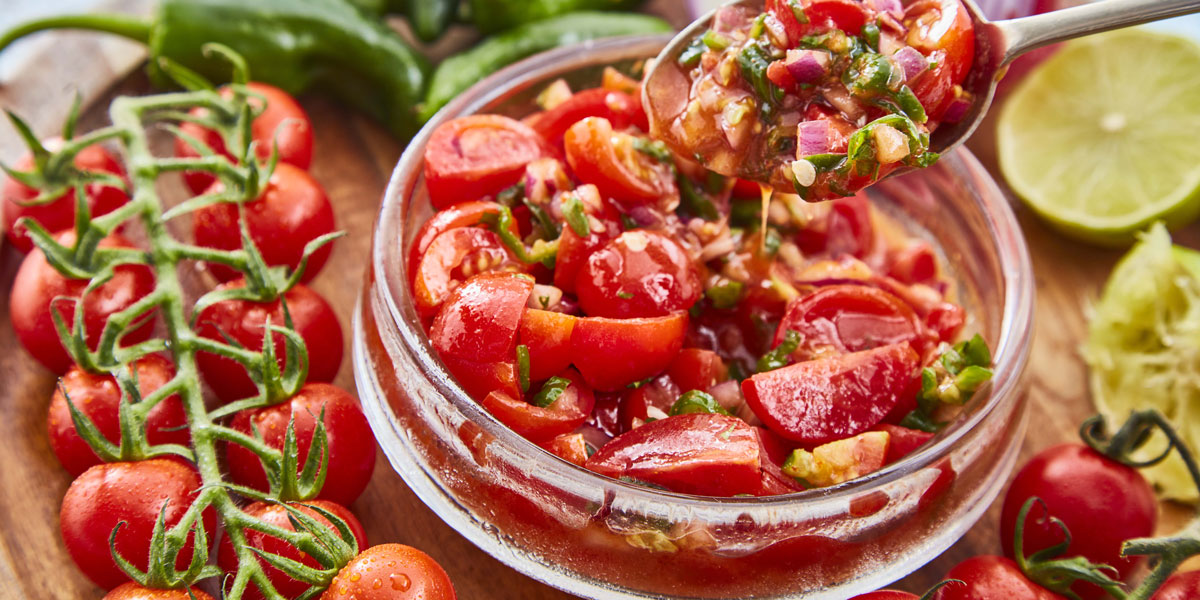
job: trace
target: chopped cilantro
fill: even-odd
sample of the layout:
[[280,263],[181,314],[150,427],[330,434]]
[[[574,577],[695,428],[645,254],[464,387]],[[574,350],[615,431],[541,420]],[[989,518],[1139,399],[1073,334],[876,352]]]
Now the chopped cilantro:
[[790,329],[785,332],[784,340],[781,343],[759,359],[757,366],[757,372],[761,373],[781,368],[787,366],[789,357],[799,346],[801,339],[801,334],[795,330]]
[[565,377],[554,376],[546,381],[541,389],[534,397],[530,403],[542,408],[549,408],[573,382]]
[[712,395],[699,390],[690,390],[679,397],[669,410],[669,416],[675,416],[696,413],[710,413],[715,414],[730,415],[729,412],[718,404]]

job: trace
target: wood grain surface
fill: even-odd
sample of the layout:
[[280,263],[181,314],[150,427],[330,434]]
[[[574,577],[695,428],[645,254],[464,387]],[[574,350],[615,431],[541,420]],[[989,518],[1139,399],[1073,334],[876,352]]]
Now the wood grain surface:
[[[104,592],[89,583],[68,558],[58,534],[58,506],[71,478],[58,467],[46,439],[46,411],[55,378],[22,351],[7,318],[0,318],[0,487],[0,600],[55,600],[100,598]],[[1061,239],[1014,202],[1033,254],[1037,292],[1037,316],[1032,356],[1025,377],[1030,392],[1032,414],[1022,460],[1037,450],[1074,437],[1078,422],[1091,414],[1084,367],[1077,350],[1085,336],[1086,310],[1120,253],[1083,246]],[[313,120],[316,134],[315,157],[311,172],[323,184],[334,205],[338,224],[350,234],[337,242],[330,261],[313,285],[335,306],[347,335],[355,297],[361,286],[371,229],[382,193],[402,147],[372,123],[320,97],[304,97],[303,103]],[[372,483],[352,508],[367,529],[371,543],[400,542],[423,548],[445,566],[463,599],[538,600],[570,598],[501,565],[446,526],[409,491],[380,453]],[[150,89],[141,73],[123,75],[136,61],[136,50],[126,48],[115,54],[94,54],[103,65],[76,60],[55,62],[52,70],[30,74],[16,86],[11,79],[0,88],[0,105],[30,116],[40,134],[54,134],[61,114],[63,82],[90,81],[84,95],[95,100],[84,121],[85,129],[105,123],[107,99],[116,94],[142,94]],[[998,503],[958,544],[897,586],[915,592],[938,580],[951,566],[969,555],[1000,552],[997,533]],[[22,256],[7,246],[0,250],[0,283],[9,290]],[[11,132],[0,128],[0,157],[9,160],[22,152]],[[970,144],[987,165],[992,166],[991,142],[986,129]],[[1180,507],[1164,506],[1164,530],[1177,525],[1185,513]],[[661,0],[652,6],[679,24],[678,3]],[[348,358],[335,383],[347,389],[355,388]],[[183,192],[179,181],[165,181],[163,194],[178,199]],[[8,293],[0,294],[0,315],[8,313]],[[1181,233],[1180,239],[1196,242],[1195,227]],[[116,85],[106,91],[97,80]],[[83,45],[100,43],[82,38]],[[199,287],[203,278],[191,277]]]

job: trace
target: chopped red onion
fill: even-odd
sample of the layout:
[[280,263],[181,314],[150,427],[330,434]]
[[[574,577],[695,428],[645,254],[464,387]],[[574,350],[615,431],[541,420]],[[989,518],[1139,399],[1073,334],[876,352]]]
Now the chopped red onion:
[[744,29],[750,23],[752,16],[747,10],[740,6],[734,5],[730,6],[724,6],[716,10],[713,19],[711,29],[718,33],[730,33]]
[[969,95],[959,96],[952,100],[943,116],[940,120],[946,123],[956,123],[962,120],[970,107],[971,103]]
[[868,0],[868,3],[876,12],[893,16],[897,19],[902,18],[904,13],[900,0]]
[[828,73],[828,68],[830,61],[830,55],[826,52],[818,50],[806,50],[792,49],[787,52],[785,64],[789,72],[798,83],[807,83],[812,84],[821,81]]
[[924,55],[914,48],[906,45],[891,56],[903,68],[905,76],[905,81],[911,81],[929,68],[929,62]]
[[829,135],[830,129],[829,122],[824,119],[802,122],[797,127],[797,159],[813,155],[829,153],[830,145]]

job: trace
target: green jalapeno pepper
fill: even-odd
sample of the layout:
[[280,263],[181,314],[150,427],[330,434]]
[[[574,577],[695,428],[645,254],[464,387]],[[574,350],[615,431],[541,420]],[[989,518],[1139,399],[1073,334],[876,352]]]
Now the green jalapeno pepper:
[[512,28],[523,24],[577,11],[628,10],[642,4],[643,0],[471,0],[470,4],[472,21],[478,29],[489,34]]
[[431,42],[441,37],[456,15],[458,10],[459,0],[408,0],[408,6],[406,12],[411,26],[416,36],[424,42]]

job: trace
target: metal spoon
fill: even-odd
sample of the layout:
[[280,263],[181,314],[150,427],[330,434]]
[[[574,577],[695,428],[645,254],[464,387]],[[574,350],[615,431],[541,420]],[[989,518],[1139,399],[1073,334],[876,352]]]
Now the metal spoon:
[[[1200,0],[1105,0],[1034,16],[993,22],[986,18],[973,0],[962,0],[973,20],[975,40],[975,59],[963,88],[970,93],[973,101],[959,122],[941,124],[931,136],[930,150],[944,153],[963,143],[982,122],[991,104],[999,81],[1010,63],[1020,55],[1043,46],[1104,31],[1200,12]],[[691,24],[673,38],[661,52],[647,74],[643,90],[643,100],[652,124],[670,122],[681,110],[679,89],[681,72],[675,65],[684,48],[711,27],[716,9]],[[728,4],[744,6],[759,12],[765,11],[764,0],[738,0]],[[722,173],[727,176],[747,177],[747,173]],[[900,169],[895,174],[910,170]]]

